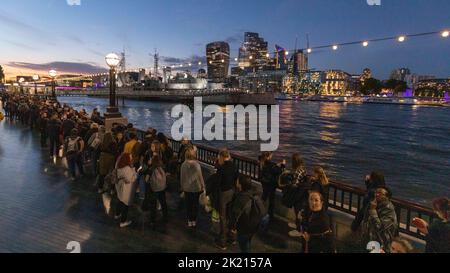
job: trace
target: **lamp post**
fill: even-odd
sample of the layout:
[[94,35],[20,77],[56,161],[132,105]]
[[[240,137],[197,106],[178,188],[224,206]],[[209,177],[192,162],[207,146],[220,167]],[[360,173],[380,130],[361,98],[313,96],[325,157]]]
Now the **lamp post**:
[[56,95],[56,90],[55,92],[56,86],[55,79],[57,75],[57,71],[52,69],[52,70],[49,71],[49,75],[52,79],[52,100],[55,101],[57,100]]
[[21,94],[23,94],[24,93],[23,88],[23,84],[25,80],[23,77],[19,79],[20,93]]
[[107,111],[105,114],[105,118],[118,118],[122,117],[122,116],[116,104],[116,69],[118,65],[119,65],[121,60],[119,56],[118,55],[114,53],[109,53],[105,58],[107,64],[110,68],[109,75],[110,97],[109,95],[110,103],[109,107],[107,107]]
[[34,86],[35,88],[34,87],[35,91],[35,95],[37,95],[38,91],[37,93],[37,81],[39,80],[39,76],[37,75],[33,75]]

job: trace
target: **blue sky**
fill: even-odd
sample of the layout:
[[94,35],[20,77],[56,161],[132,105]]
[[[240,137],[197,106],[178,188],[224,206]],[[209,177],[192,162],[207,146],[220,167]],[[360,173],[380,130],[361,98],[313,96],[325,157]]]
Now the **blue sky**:
[[[8,73],[28,73],[29,69],[45,70],[47,63],[60,62],[52,65],[83,71],[89,70],[98,66],[105,67],[104,57],[108,52],[126,50],[129,67],[151,67],[152,60],[149,55],[156,47],[163,57],[187,60],[205,56],[205,44],[217,40],[229,40],[233,56],[237,55],[237,51],[245,31],[259,32],[269,43],[271,50],[276,43],[288,48],[294,48],[296,36],[300,47],[306,47],[305,35],[309,33],[312,46],[397,35],[441,30],[450,28],[450,0],[381,0],[381,6],[369,6],[365,0],[155,0],[81,0],[81,6],[69,6],[66,0],[2,0],[0,6],[0,64],[4,65]],[[352,73],[360,73],[364,67],[370,67],[378,78],[387,78],[393,68],[408,67],[415,73],[450,77],[450,39],[443,39],[437,35],[432,37],[414,38],[405,43],[385,42],[371,44],[369,48],[350,46],[336,51],[322,50],[310,56],[310,67],[318,69],[342,69]]]

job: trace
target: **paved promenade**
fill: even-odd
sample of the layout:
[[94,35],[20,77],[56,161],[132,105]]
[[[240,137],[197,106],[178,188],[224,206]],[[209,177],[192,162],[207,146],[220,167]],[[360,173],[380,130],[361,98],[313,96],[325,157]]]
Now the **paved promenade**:
[[[210,221],[206,214],[202,211],[197,232],[189,231],[185,226],[185,210],[178,207],[179,197],[174,193],[169,193],[170,220],[166,226],[158,225],[153,231],[143,220],[142,214],[134,206],[130,211],[130,218],[135,220],[131,227],[121,230],[115,221],[105,214],[101,197],[94,186],[94,178],[89,176],[75,182],[70,182],[66,172],[59,160],[55,162],[48,157],[48,151],[40,148],[38,133],[32,132],[18,123],[6,119],[0,123],[0,252],[48,252],[67,253],[66,247],[69,241],[77,241],[81,243],[82,252],[178,252],[197,252],[208,253],[221,251],[214,247]],[[280,221],[272,224],[268,233],[260,234],[253,240],[253,252],[299,252],[300,244],[287,236],[288,229],[285,223]],[[226,252],[239,252],[238,246],[233,246]]]

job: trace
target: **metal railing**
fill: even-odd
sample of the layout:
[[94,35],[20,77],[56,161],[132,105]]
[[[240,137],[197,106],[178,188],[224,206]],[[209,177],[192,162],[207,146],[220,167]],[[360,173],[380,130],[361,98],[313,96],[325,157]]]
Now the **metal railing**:
[[[363,201],[366,194],[365,190],[360,188],[351,186],[343,183],[332,181],[329,188],[329,207],[354,216],[362,209]],[[426,238],[411,224],[414,217],[419,217],[431,223],[436,216],[432,209],[407,201],[395,198],[392,198],[392,202],[395,206],[397,217],[399,224],[399,231],[403,233],[422,240]],[[248,175],[254,180],[259,182],[259,164],[257,160],[251,159],[240,155],[232,154],[232,158],[240,173]],[[194,143],[198,150],[198,160],[203,163],[213,166],[219,153],[219,149]],[[181,142],[170,139],[172,149],[178,153]],[[138,131],[138,138],[143,139],[145,133],[142,131]]]

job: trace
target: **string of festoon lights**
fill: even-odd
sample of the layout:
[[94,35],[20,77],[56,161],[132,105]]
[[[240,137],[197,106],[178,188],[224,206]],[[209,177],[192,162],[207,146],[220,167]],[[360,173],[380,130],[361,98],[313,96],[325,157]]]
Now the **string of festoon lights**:
[[[419,37],[428,36],[438,35],[444,38],[448,38],[450,35],[450,30],[443,30],[441,31],[437,31],[420,33],[410,34],[403,34],[395,36],[383,37],[384,38],[367,39],[349,42],[337,43],[308,47],[309,48],[291,49],[284,49],[284,55],[288,56],[297,51],[301,51],[305,52],[309,54],[313,54],[315,50],[322,49],[329,49],[332,51],[337,51],[341,48],[345,46],[357,45],[361,45],[362,47],[367,48],[373,43],[377,42],[390,41],[394,41],[398,43],[405,43],[410,39]],[[194,63],[190,62],[167,65],[166,67],[170,67],[173,69],[187,68],[192,67],[196,64],[199,66],[205,66],[208,64],[200,61],[201,62]],[[235,58],[230,58],[230,63],[238,63],[239,59],[238,57],[233,57]],[[270,52],[275,55],[280,52],[274,51]],[[270,53],[266,53],[266,57],[270,59]],[[255,56],[249,56],[249,59],[252,60]],[[225,59],[219,60],[224,63]]]
[[[340,43],[336,43],[324,45],[314,46],[306,48],[302,48],[291,50],[285,49],[284,52],[285,56],[288,56],[297,51],[301,51],[305,52],[309,54],[313,54],[316,50],[323,49],[329,49],[332,51],[337,51],[341,48],[346,46],[359,45],[364,48],[368,48],[372,43],[380,42],[393,41],[397,43],[404,43],[413,38],[428,36],[439,36],[442,38],[449,38],[450,34],[450,31],[446,29],[446,30],[419,33],[411,34],[403,34],[399,35],[380,38],[360,40],[356,41]],[[192,62],[174,63],[167,65],[163,66],[163,68],[170,68],[174,70],[177,70],[193,68],[199,68],[206,67],[208,63],[201,61]],[[230,63],[238,65],[239,61],[239,57],[233,57],[235,58],[230,58]],[[272,51],[274,56],[281,51]],[[270,53],[267,53],[265,57],[270,58]],[[249,59],[252,60],[256,56],[249,56]],[[132,69],[128,71],[139,71],[139,69]],[[225,59],[221,59],[220,62],[225,63]]]

